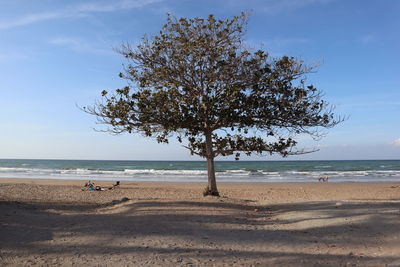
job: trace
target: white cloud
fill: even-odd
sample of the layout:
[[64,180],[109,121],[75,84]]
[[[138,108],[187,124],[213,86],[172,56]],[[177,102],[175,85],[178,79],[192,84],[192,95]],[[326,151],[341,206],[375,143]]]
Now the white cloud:
[[392,142],[392,144],[395,146],[399,146],[400,148],[400,138],[397,139]]
[[28,14],[17,18],[0,21],[0,29],[8,29],[31,24],[43,21],[67,18],[76,17],[84,17],[90,15],[91,13],[108,12],[112,12],[125,9],[132,9],[139,8],[155,3],[163,1],[164,0],[119,0],[117,1],[93,1],[87,2],[83,4],[72,6],[68,6],[63,9],[49,12],[45,12]]

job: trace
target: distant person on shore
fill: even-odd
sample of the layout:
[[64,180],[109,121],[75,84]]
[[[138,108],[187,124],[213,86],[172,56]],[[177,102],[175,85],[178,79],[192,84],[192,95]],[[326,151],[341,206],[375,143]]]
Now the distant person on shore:
[[321,182],[328,182],[329,177],[328,176],[325,176],[317,178],[318,181]]

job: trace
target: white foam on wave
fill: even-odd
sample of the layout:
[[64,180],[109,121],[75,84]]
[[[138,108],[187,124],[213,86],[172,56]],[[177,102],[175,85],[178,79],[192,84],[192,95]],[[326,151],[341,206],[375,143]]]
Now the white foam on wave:
[[[66,169],[52,169],[30,168],[23,167],[19,168],[15,167],[0,167],[0,178],[39,178],[62,179],[83,179],[112,180],[116,179],[134,181],[202,181],[206,180],[207,174],[207,170],[168,170],[146,169],[103,170],[99,169],[74,168]],[[331,181],[361,181],[400,180],[400,170],[363,170],[341,171],[297,171],[293,170],[281,171],[252,170],[244,169],[237,169],[235,170],[229,170],[219,171],[215,174],[220,181],[241,182],[245,181],[254,182],[283,181],[315,181],[315,177],[329,176]]]
[[0,167],[0,173],[49,173],[54,172],[54,169],[47,169],[31,168],[27,168],[9,167]]
[[207,174],[207,170],[164,170],[146,169],[125,169],[124,173],[130,175],[141,175],[145,174],[154,175],[203,175]]

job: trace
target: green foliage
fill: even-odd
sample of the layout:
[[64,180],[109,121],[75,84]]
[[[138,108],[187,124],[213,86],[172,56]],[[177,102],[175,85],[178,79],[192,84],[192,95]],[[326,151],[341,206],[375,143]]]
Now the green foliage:
[[106,91],[102,92],[103,100],[85,111],[97,116],[102,122],[111,126],[110,131],[115,133],[128,132],[138,132],[150,137],[155,137],[158,142],[165,143],[174,136],[181,142],[188,142],[185,146],[192,153],[211,159],[217,156],[233,155],[238,159],[241,153],[249,154],[278,153],[284,156],[307,152],[294,149],[297,143],[294,139],[296,135],[305,133],[315,137],[320,137],[320,127],[329,128],[341,121],[334,118],[331,107],[321,99],[321,93],[312,85],[306,85],[306,75],[314,69],[304,65],[302,61],[286,56],[279,58],[273,58],[265,51],[247,49],[243,43],[243,37],[246,31],[248,15],[243,13],[230,19],[220,20],[211,15],[206,19],[198,18],[178,18],[168,15],[167,22],[156,36],[149,38],[145,36],[137,47],[133,48],[128,44],[123,45],[119,51],[129,62],[120,77],[127,79],[129,85],[110,94]]

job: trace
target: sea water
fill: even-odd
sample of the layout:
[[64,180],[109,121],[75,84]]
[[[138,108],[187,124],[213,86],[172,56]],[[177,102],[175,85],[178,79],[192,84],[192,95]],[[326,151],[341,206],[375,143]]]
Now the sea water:
[[[197,182],[207,182],[207,165],[205,161],[117,161],[95,160],[42,160],[20,159],[0,159],[0,178],[30,178],[53,179],[98,180],[143,181]],[[400,181],[400,160],[348,160],[344,161],[215,161],[216,174],[218,182],[314,182],[320,177],[329,176],[329,182],[348,182]]]

